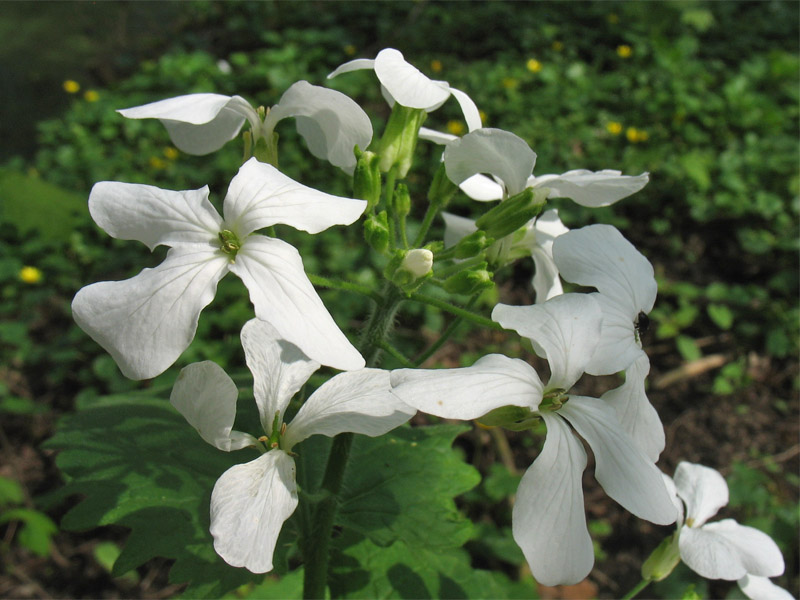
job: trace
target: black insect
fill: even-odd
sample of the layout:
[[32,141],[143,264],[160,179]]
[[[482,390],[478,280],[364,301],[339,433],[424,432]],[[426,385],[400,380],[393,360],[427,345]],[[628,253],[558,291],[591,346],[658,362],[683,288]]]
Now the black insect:
[[650,319],[647,314],[640,310],[634,322],[634,325],[637,335],[640,336],[647,332],[649,328],[650,324]]

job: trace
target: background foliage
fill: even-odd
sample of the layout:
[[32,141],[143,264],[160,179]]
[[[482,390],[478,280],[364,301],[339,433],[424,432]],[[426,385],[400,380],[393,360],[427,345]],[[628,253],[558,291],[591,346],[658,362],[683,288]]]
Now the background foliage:
[[[337,64],[393,45],[425,72],[469,93],[484,113],[484,125],[514,130],[539,154],[534,174],[557,173],[573,168],[617,168],[630,175],[649,170],[652,182],[641,192],[607,209],[592,212],[567,202],[557,205],[565,224],[575,228],[596,220],[616,224],[655,265],[660,292],[647,345],[653,364],[651,395],[667,428],[669,446],[662,465],[669,472],[681,458],[721,468],[731,482],[731,515],[767,531],[781,543],[789,568],[782,582],[797,596],[798,240],[798,4],[790,2],[552,3],[416,3],[220,3],[72,5],[22,3],[5,7],[0,17],[0,57],[5,68],[2,115],[5,166],[0,171],[0,401],[4,458],[0,473],[0,525],[11,590],[41,563],[51,565],[49,578],[36,583],[46,589],[58,582],[53,556],[73,551],[74,538],[52,526],[74,502],[66,494],[90,483],[85,474],[68,467],[71,425],[141,386],[122,378],[112,360],[71,323],[69,303],[76,290],[89,282],[127,277],[162,260],[134,242],[113,241],[92,224],[84,203],[94,181],[119,180],[185,190],[208,184],[218,206],[242,156],[236,141],[208,158],[178,154],[158,122],[124,120],[114,110],[193,91],[238,94],[257,104],[273,105],[292,82],[303,78],[319,85]],[[474,430],[460,437],[456,449],[483,473],[483,483],[459,498],[458,509],[476,523],[467,547],[442,557],[442,572],[465,573],[470,565],[504,571],[502,584],[478,574],[470,586],[490,597],[520,579],[521,555],[506,535],[511,511],[505,499],[534,453],[530,441],[511,435],[506,453],[486,431]],[[207,358],[235,369],[243,365],[237,327],[252,314],[239,283],[229,277],[201,319],[198,337],[176,367],[151,384],[148,394],[158,411],[180,365]],[[308,271],[375,283],[374,270],[352,266],[381,263],[368,255],[355,227],[310,238],[287,228],[279,233],[301,250]],[[397,578],[392,569],[407,543],[361,533],[341,541],[339,569],[364,556],[377,557],[361,595],[381,595]],[[347,180],[336,169],[310,158],[289,123],[280,124],[282,168],[305,185],[347,195]],[[632,544],[624,532],[637,526],[609,509],[590,511],[601,573],[622,578],[601,560]],[[372,74],[362,71],[326,83],[356,98],[380,127],[388,112]],[[499,348],[519,353],[510,341],[487,334],[468,338],[465,333],[436,357],[435,364],[453,366]],[[418,335],[430,336],[448,320],[436,311],[405,307],[398,334],[410,355],[419,350]],[[103,584],[102,551],[90,555],[98,574],[86,586],[134,586],[142,596],[147,569],[131,558],[137,539],[132,536],[114,567],[114,576],[137,567],[127,579]],[[324,300],[345,330],[356,331],[366,314],[367,303],[339,292],[325,292]],[[728,586],[704,583],[686,571],[654,591],[669,598],[691,585],[713,597],[731,593]],[[530,265],[521,264],[504,275],[511,284],[499,290],[504,301],[530,302]],[[52,451],[39,448],[60,415],[66,415],[58,437],[47,446],[62,449],[60,466],[71,482],[56,496]],[[437,597],[447,593],[432,556],[429,571],[402,594]],[[459,133],[465,128],[454,105],[432,114],[425,126]],[[82,519],[80,503],[61,525],[78,529],[113,522],[135,528],[132,518]],[[431,172],[440,150],[420,143],[420,173]],[[612,596],[623,593],[597,574],[588,593]],[[475,204],[461,196],[450,209],[469,216]],[[25,265],[40,270],[41,280],[27,282],[19,278]],[[95,536],[119,544],[123,530],[107,529]],[[61,84],[73,79],[81,89],[70,95]],[[96,588],[74,589],[72,595],[100,595]],[[131,442],[139,433],[124,430],[117,435]],[[154,554],[175,559],[166,548]],[[72,25],[62,31],[68,9]]]

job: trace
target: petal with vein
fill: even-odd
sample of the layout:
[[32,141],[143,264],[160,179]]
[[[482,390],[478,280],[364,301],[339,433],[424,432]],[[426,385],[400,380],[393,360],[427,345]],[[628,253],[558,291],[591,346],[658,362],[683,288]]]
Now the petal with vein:
[[297,346],[306,356],[322,364],[343,370],[352,370],[364,367],[364,360],[342,332],[327,310],[305,274],[301,257],[295,248],[283,241],[254,234],[248,237],[237,254],[235,262],[229,266],[230,270],[240,277],[247,287],[258,318],[269,322],[277,331],[282,338]]
[[313,234],[318,233],[334,225],[347,225],[357,220],[366,208],[366,201],[340,197],[324,193],[300,184],[280,172],[273,166],[251,158],[241,168],[230,184],[223,207],[226,226],[232,228],[241,239],[256,230],[276,224],[285,224]]
[[512,517],[512,530],[514,539],[521,548],[536,580],[545,585],[575,584],[585,578],[591,570],[594,560],[594,554],[586,523],[582,486],[582,475],[586,465],[586,455],[582,445],[562,419],[549,413],[542,413],[547,426],[547,436],[541,453],[524,475],[518,487]]
[[675,506],[665,485],[662,474],[626,433],[617,419],[614,409],[598,399],[572,395],[559,412],[588,443],[594,453],[596,462],[595,477],[609,496],[635,515],[657,524],[664,525],[675,523],[677,516]]
[[285,92],[277,105],[272,108],[266,120],[272,124],[286,117],[296,117],[297,129],[306,141],[312,154],[318,158],[327,160],[334,165],[352,173],[356,163],[354,149],[357,144],[363,150],[370,144],[373,132],[370,119],[357,103],[342,93],[331,89],[312,85],[305,81],[297,81]]
[[238,393],[237,386],[219,365],[210,361],[205,361],[192,364],[182,369],[176,381],[170,396],[170,402],[198,432],[205,441],[223,451],[237,450],[247,446],[256,444],[256,440],[252,436],[232,430],[236,414],[236,406]]
[[538,355],[548,358],[551,371],[551,378],[547,385],[548,389],[560,388],[568,391],[584,372],[584,367],[592,355],[600,337],[601,317],[600,307],[593,298],[585,294],[564,294],[553,298],[544,303],[528,306],[514,306],[497,304],[492,313],[492,319],[507,329],[512,329],[531,340]]
[[649,173],[644,173],[637,176],[623,176],[620,171],[612,170],[604,170],[596,172],[585,170],[574,170],[558,175],[546,175],[538,177],[532,177],[527,184],[533,187],[545,187],[550,189],[549,198],[568,198],[583,206],[592,207],[608,206],[642,189],[649,182]]
[[255,573],[263,573],[273,570],[272,561],[276,543],[283,524],[293,513],[298,503],[294,460],[282,450],[273,450],[250,462],[234,466],[225,472],[215,484],[211,497],[211,520],[210,531],[214,539],[214,550],[229,564],[236,567],[244,567]]
[[88,203],[90,213],[97,224],[113,237],[120,239],[141,241],[152,250],[159,245],[174,245],[183,243],[210,244],[216,242],[222,219],[208,200],[209,190],[207,186],[196,190],[179,191],[165,190],[149,185],[105,181],[96,183],[91,190]]
[[351,432],[373,437],[382,435],[408,421],[417,412],[392,393],[389,371],[371,368],[340,373],[326,382],[309,397],[287,428],[285,439],[288,449],[311,435],[319,434],[331,437],[343,432]]
[[242,327],[241,338],[247,365],[254,377],[254,393],[260,416],[262,427],[267,434],[271,434],[276,412],[280,414],[279,422],[283,423],[285,410],[291,399],[319,367],[319,363],[308,358],[293,344],[283,339],[275,328],[268,322],[258,319],[251,319]]
[[197,245],[173,247],[159,266],[142,270],[139,274],[127,280],[100,282],[85,287],[77,293],[72,303],[73,317],[78,325],[111,354],[126,377],[137,380],[155,377],[172,365],[193,339],[201,310],[214,298],[217,284],[227,271],[229,261],[220,251]]
[[650,364],[646,355],[644,353],[625,371],[625,382],[620,386],[605,393],[601,398],[613,407],[623,428],[637,445],[644,451],[651,461],[656,462],[665,445],[665,436],[663,427],[657,412],[648,399],[645,389],[645,380],[650,370]]
[[700,527],[721,508],[729,503],[729,491],[726,481],[718,471],[703,465],[686,462],[682,462],[677,465],[674,477],[674,481],[678,494],[686,505],[686,514],[687,522],[690,518],[692,527]]
[[394,393],[405,403],[423,412],[445,418],[465,420],[476,419],[497,408],[512,405],[536,410],[541,400],[543,386],[536,371],[524,361],[497,354],[491,354],[481,358],[469,367],[449,369],[400,369],[392,372],[391,381]]
[[502,180],[509,195],[516,195],[524,189],[535,163],[536,155],[524,140],[512,133],[500,129],[482,128],[471,132],[449,143],[445,148],[444,159],[447,175],[453,183],[460,184],[475,174],[488,173],[494,175]]
[[681,530],[679,538],[679,547],[682,560],[693,570],[704,577],[712,579],[737,580],[748,574],[769,577],[778,576],[784,572],[784,562],[780,551],[774,541],[766,534],[754,528],[743,526],[730,518],[721,521],[707,524],[699,528],[684,526]]
[[603,375],[616,373],[627,369],[638,359],[645,355],[637,340],[634,322],[638,315],[623,304],[610,297],[600,293],[591,293],[590,296],[597,300],[602,312],[602,324],[599,342],[591,359],[586,366],[586,372],[593,375]]

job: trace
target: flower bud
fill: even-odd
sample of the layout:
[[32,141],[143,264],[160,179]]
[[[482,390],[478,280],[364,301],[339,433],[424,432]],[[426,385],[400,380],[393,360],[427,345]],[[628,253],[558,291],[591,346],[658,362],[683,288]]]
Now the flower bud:
[[364,234],[366,242],[375,250],[380,253],[385,253],[389,245],[390,235],[387,212],[385,210],[375,214],[368,214],[365,219],[364,226]]
[[410,213],[411,203],[410,196],[407,185],[400,183],[396,187],[393,200],[395,215],[398,217],[405,217]]
[[354,173],[353,188],[354,198],[366,200],[368,204],[366,211],[370,213],[380,199],[381,195],[381,174],[379,168],[379,158],[374,152],[368,151],[361,151],[356,145],[355,152],[357,161]]
[[522,192],[502,202],[487,212],[476,221],[477,228],[485,231],[487,236],[499,239],[517,230],[540,213],[546,202],[548,191],[534,188],[525,188]]
[[416,278],[420,278],[426,275],[431,271],[433,263],[433,254],[429,249],[422,248],[420,249],[412,249],[406,254],[400,266],[400,269],[406,270]]
[[492,273],[487,270],[488,263],[484,262],[476,267],[458,272],[445,280],[444,287],[447,292],[458,294],[471,295],[493,286]]
[[432,276],[433,254],[428,248],[405,250],[398,249],[384,270],[384,276],[402,289],[405,293],[409,294],[419,287],[426,279]]
[[470,258],[477,255],[484,250],[490,247],[496,241],[492,238],[488,237],[484,231],[478,230],[461,239],[454,248],[453,258],[462,259]]

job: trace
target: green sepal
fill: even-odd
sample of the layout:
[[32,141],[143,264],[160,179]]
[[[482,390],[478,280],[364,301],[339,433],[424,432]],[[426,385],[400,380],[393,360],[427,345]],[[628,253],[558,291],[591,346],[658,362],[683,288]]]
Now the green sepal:
[[357,145],[354,150],[357,161],[353,177],[353,192],[354,198],[366,200],[368,202],[366,212],[371,212],[380,200],[382,188],[381,175],[379,167],[379,159],[378,155],[370,151],[361,151]]
[[457,259],[464,259],[476,256],[489,247],[494,243],[495,239],[487,235],[485,231],[478,230],[461,239],[454,247],[453,253],[453,257]]
[[671,574],[671,573],[681,560],[678,542],[678,530],[674,534],[664,539],[645,561],[642,566],[641,572],[644,580],[661,581]]
[[470,269],[461,271],[447,278],[444,283],[444,289],[450,293],[470,295],[477,293],[494,285],[492,272],[488,271],[488,265],[485,261],[480,264]]
[[376,214],[370,214],[365,218],[364,225],[364,237],[369,246],[378,252],[382,254],[386,252],[389,246],[390,238],[390,233],[388,221],[388,216],[387,211],[383,210]]
[[410,213],[411,205],[411,201],[409,191],[407,185],[401,183],[396,186],[393,198],[393,206],[395,217],[403,218]]
[[459,189],[447,176],[444,162],[441,162],[435,174],[427,195],[428,201],[439,209],[445,208],[453,196]]
[[379,165],[382,172],[388,172],[395,166],[398,178],[405,178],[411,166],[420,128],[427,115],[424,110],[411,108],[395,103],[379,146],[380,161]]
[[253,155],[258,161],[270,164],[277,168],[278,168],[278,141],[279,137],[276,132],[271,132],[268,139],[264,137],[258,137],[254,146]]
[[498,204],[482,216],[476,222],[476,227],[480,230],[484,230],[487,236],[499,239],[516,231],[540,213],[547,200],[547,191],[527,188],[518,194]]
[[493,410],[476,420],[482,425],[491,427],[496,426],[515,431],[521,431],[529,429],[535,426],[541,417],[527,408],[523,407],[508,405]]

